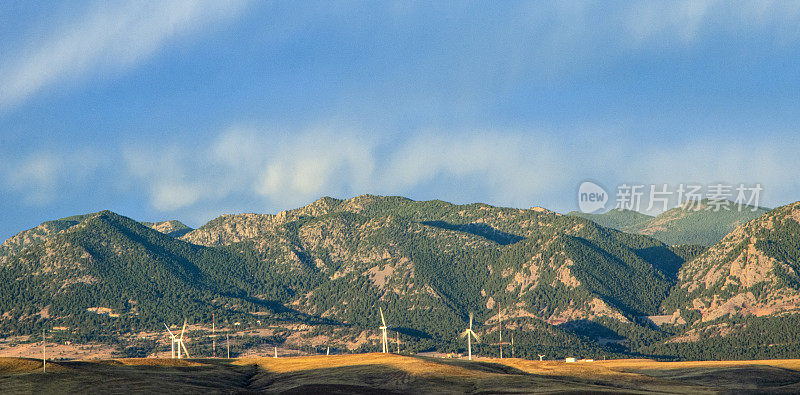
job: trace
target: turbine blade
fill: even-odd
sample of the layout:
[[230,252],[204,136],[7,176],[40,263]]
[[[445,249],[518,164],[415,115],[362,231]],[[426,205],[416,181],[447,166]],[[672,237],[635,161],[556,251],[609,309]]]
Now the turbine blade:
[[382,308],[379,307],[380,314],[383,327],[386,327],[386,324],[383,313],[382,312]]
[[474,332],[470,331],[470,332],[475,339],[476,342],[480,342],[480,339],[478,335]]
[[473,322],[473,315],[474,314],[470,313],[470,318],[469,329],[472,330]]
[[459,335],[461,338],[465,338],[470,332],[470,331],[471,330],[467,329]]
[[184,333],[186,326],[187,322],[185,318],[185,320],[181,331],[181,335],[180,338],[182,341]]
[[181,347],[183,348],[185,356],[188,358],[189,356],[188,350],[186,348],[183,342],[181,342]]
[[176,337],[174,335],[166,324],[164,324],[169,333],[172,338]]

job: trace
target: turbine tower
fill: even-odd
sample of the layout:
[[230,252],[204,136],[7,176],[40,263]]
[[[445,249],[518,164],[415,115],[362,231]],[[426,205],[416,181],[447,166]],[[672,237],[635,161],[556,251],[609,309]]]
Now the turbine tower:
[[473,315],[474,314],[470,313],[470,320],[469,327],[465,331],[461,333],[460,337],[466,337],[468,341],[468,359],[470,360],[472,359],[471,346],[471,340],[473,336],[478,343],[479,341],[479,337],[472,329],[473,319]]
[[216,358],[216,343],[215,324],[215,315],[216,314],[212,313],[212,352],[213,358]]
[[381,319],[382,326],[378,327],[380,328],[382,332],[382,336],[381,340],[382,344],[382,351],[383,353],[387,353],[388,351],[387,326],[382,312],[382,308],[379,307],[379,308]]
[[514,334],[515,333],[511,332],[511,353],[513,359],[514,357]]
[[164,324],[170,335],[172,346],[172,351],[171,356],[173,359],[176,358],[181,359],[185,354],[185,357],[189,357],[189,354],[184,344],[183,339],[184,334],[187,322],[185,318],[185,320],[181,332],[180,337],[176,337],[171,331],[168,326]]

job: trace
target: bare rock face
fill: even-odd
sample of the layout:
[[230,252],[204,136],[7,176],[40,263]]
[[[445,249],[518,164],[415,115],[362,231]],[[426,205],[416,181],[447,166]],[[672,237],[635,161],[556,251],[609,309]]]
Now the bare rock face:
[[175,220],[168,220],[170,221],[154,222],[143,222],[142,224],[167,235],[174,237],[180,237],[192,231],[193,229],[184,224],[179,221]]
[[678,282],[668,303],[671,309],[693,310],[700,313],[700,323],[731,315],[745,315],[761,316],[800,311],[800,262],[798,252],[800,236],[800,201],[773,210],[764,215],[738,227],[706,252],[685,265],[678,274]]

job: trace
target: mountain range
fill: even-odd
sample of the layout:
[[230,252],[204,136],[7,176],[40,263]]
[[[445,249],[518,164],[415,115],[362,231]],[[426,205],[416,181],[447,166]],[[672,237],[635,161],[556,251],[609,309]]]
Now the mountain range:
[[[343,350],[378,350],[378,306],[382,307],[390,324],[411,351],[459,351],[465,347],[457,338],[472,312],[485,342],[482,354],[496,353],[498,312],[503,316],[504,340],[513,332],[517,355],[642,355],[666,358],[732,358],[789,356],[800,350],[794,331],[800,286],[797,243],[800,233],[800,203],[784,206],[745,221],[763,209],[739,215],[705,210],[683,214],[669,211],[654,219],[622,211],[595,216],[563,215],[542,208],[518,209],[479,204],[457,205],[441,201],[414,201],[406,198],[364,195],[344,200],[324,197],[304,207],[275,214],[225,214],[194,230],[176,221],[144,223],[107,211],[49,221],[7,239],[0,248],[0,333],[21,336],[37,333],[43,328],[58,328],[60,338],[117,344],[121,352],[151,352],[157,345],[141,346],[135,334],[159,332],[165,322],[188,320],[199,334],[209,329],[213,313],[220,327],[244,326],[253,332],[244,348],[270,342],[292,347],[328,344]],[[710,244],[726,226],[734,230]],[[209,346],[198,334],[197,350]],[[767,331],[770,335],[753,338],[752,331]]]

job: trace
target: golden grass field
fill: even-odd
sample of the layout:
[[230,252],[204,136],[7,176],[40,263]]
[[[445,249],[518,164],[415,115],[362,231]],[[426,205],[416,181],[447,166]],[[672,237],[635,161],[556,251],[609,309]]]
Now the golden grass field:
[[800,393],[800,360],[677,362],[658,362],[650,360],[619,360],[571,363],[560,361],[533,361],[517,359],[480,359],[472,361],[373,353],[369,354],[280,358],[202,359],[179,360],[165,359],[122,359],[58,362],[49,362],[46,375],[42,373],[41,361],[27,358],[0,358],[0,393],[254,393],[259,392],[282,393],[355,393],[360,394],[383,393],[573,393],[610,392],[633,393]]

